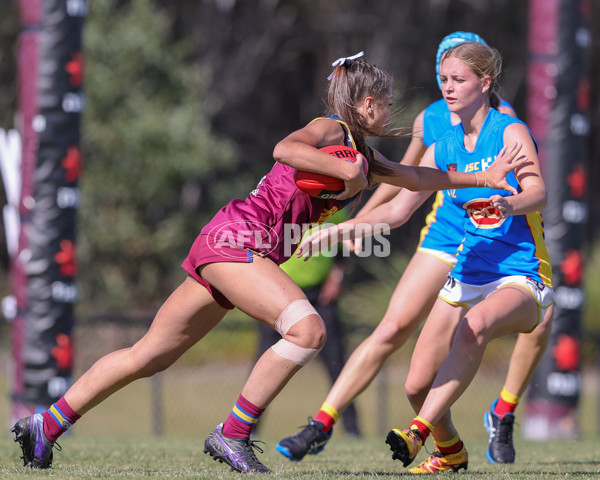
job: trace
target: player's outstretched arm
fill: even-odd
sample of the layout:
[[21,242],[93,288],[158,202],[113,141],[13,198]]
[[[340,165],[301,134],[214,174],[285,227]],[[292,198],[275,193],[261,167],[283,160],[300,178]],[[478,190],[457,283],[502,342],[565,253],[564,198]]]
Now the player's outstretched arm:
[[[507,183],[506,176],[511,170],[519,168],[527,163],[527,156],[520,154],[521,144],[516,143],[510,146],[503,148],[489,169],[482,172],[469,173],[442,171],[434,168],[424,167],[412,167],[393,163],[383,157],[381,160],[389,163],[388,167],[393,173],[385,176],[377,175],[373,177],[377,181],[407,188],[413,191],[430,191],[450,189],[480,187],[491,187],[506,190],[515,195],[517,191]],[[424,154],[423,163],[428,164],[427,158],[434,155],[434,144]]]
[[[421,162],[423,156],[427,149],[423,141],[423,122],[424,110],[417,115],[413,123],[411,140],[402,158],[399,163],[403,165],[414,166],[418,166]],[[390,201],[400,192],[401,188],[397,186],[386,183],[381,183],[356,215],[357,217],[372,210],[385,203]],[[378,158],[381,156],[381,152],[376,151]]]
[[416,211],[433,192],[413,192],[403,188],[393,199],[381,205],[366,213],[332,227],[315,230],[303,240],[296,251],[297,257],[305,257],[306,260],[321,250],[332,248],[338,241],[349,242],[350,249],[356,253],[361,250],[363,237],[382,233],[405,224]]

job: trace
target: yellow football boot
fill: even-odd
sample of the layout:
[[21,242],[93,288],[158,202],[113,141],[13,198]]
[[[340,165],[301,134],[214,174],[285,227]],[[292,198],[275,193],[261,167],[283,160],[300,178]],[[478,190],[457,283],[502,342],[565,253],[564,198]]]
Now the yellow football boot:
[[386,441],[393,453],[392,459],[397,459],[402,461],[404,467],[408,466],[412,462],[419,452],[423,444],[423,441],[419,430],[415,427],[403,430],[395,429],[390,430],[387,435]]
[[453,454],[444,454],[436,448],[432,454],[427,459],[417,466],[409,470],[409,473],[416,474],[432,474],[450,471],[457,472],[461,469],[467,469],[468,465],[468,453],[463,443],[462,449],[458,452]]

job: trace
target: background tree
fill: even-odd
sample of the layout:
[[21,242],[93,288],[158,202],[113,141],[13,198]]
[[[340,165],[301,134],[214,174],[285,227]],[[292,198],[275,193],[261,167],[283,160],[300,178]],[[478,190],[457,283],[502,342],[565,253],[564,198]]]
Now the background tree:
[[[503,96],[514,105],[521,116],[525,117],[528,1],[510,0],[471,2],[460,0],[330,0],[326,2],[315,0],[93,0],[84,33],[87,102],[82,133],[84,159],[79,245],[81,297],[87,312],[99,310],[152,309],[183,277],[179,264],[202,225],[231,197],[245,197],[273,163],[272,148],[279,139],[324,111],[323,93],[333,59],[365,50],[368,59],[394,74],[397,97],[397,124],[409,127],[417,111],[441,96],[433,75],[435,55],[440,38],[455,30],[477,31],[504,55]],[[0,2],[0,127],[14,126],[16,83],[14,50],[18,25],[15,2]],[[593,29],[589,60],[593,131],[600,131],[600,103],[598,99],[599,29]],[[413,250],[423,218],[424,208],[407,227],[394,232],[393,240],[399,249]],[[392,159],[400,159],[408,141],[380,141],[375,145]],[[597,230],[598,200],[590,199],[590,239]],[[599,182],[600,170],[589,160],[590,190]],[[590,135],[590,159],[598,157],[600,150],[598,135]],[[600,24],[600,6],[590,1],[595,25]]]
[[160,294],[171,289],[181,275],[178,267],[190,246],[190,240],[217,207],[203,188],[210,181],[216,189],[230,190],[236,186],[229,178],[220,179],[218,173],[225,167],[235,165],[234,149],[230,141],[212,134],[209,118],[220,107],[217,98],[209,92],[210,71],[189,60],[190,43],[172,38],[170,16],[143,0],[121,4],[115,0],[96,0],[92,5],[85,32],[87,104],[82,135],[86,169],[81,181],[83,196],[80,225],[80,248],[82,297],[86,301],[113,308],[153,308],[153,302],[161,300]]

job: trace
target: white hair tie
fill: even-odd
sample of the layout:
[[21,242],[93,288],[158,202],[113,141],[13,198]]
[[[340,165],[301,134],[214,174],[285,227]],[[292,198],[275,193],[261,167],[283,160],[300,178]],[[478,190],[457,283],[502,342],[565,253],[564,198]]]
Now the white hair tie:
[[[363,56],[364,56],[364,51],[362,51],[350,57],[341,57],[336,60],[332,63],[332,67],[335,67],[344,65],[347,60],[354,60]],[[327,78],[327,80],[331,80],[333,76],[334,72],[332,72]]]

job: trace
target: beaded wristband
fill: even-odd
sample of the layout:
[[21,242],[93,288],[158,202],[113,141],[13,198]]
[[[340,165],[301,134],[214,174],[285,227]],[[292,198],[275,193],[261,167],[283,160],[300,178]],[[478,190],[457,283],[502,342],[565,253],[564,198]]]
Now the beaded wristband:
[[489,176],[486,170],[483,173],[484,175],[486,187],[489,187],[495,189],[501,189],[501,187],[496,184]]
[[[481,185],[481,181],[480,176],[479,174],[483,172],[474,172],[474,175],[475,173],[477,183],[476,184],[476,188],[479,188]],[[484,187],[485,185],[485,175],[484,177]]]

